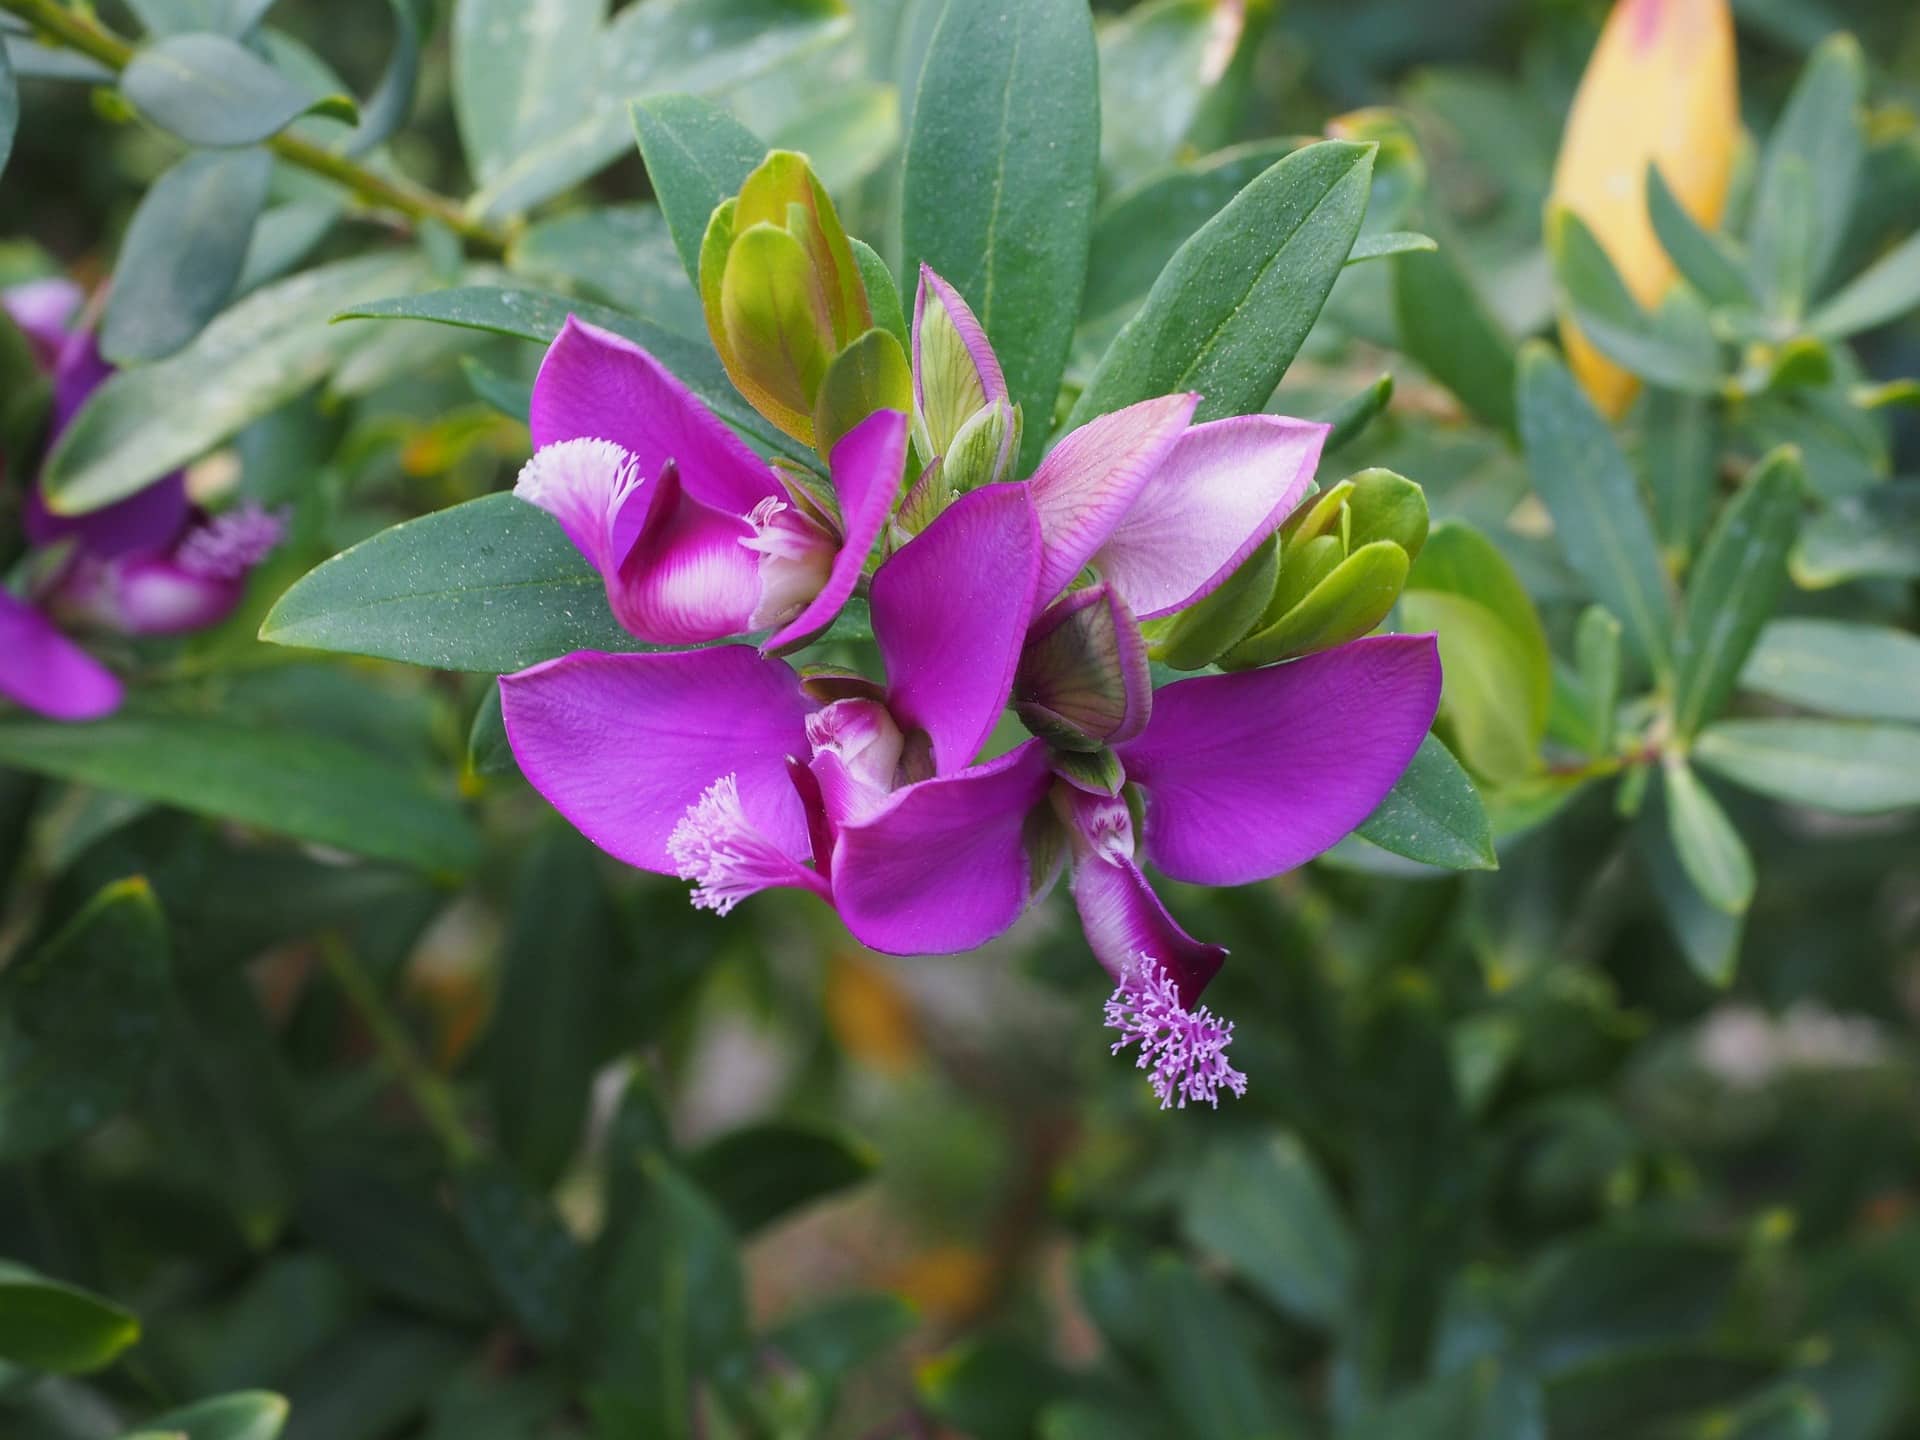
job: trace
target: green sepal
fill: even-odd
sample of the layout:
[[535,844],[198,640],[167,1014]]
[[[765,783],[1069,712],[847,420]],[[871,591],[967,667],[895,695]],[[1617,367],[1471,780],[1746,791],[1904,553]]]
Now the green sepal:
[[[1276,619],[1228,652],[1219,662],[1226,669],[1252,668],[1285,658],[1327,649],[1367,634],[1385,619],[1404,585],[1410,567],[1406,552],[1393,542],[1378,541],[1355,550]],[[1281,582],[1284,587],[1289,561],[1283,561]]]
[[1392,471],[1376,468],[1355,473],[1348,483],[1353,487],[1346,501],[1351,520],[1346,537],[1349,551],[1381,539],[1397,543],[1407,552],[1410,561],[1418,560],[1429,530],[1429,509],[1422,486]]
[[909,414],[912,402],[912,379],[906,356],[897,339],[886,329],[871,328],[832,358],[816,396],[813,411],[814,444],[822,459],[828,459],[839,440],[875,412],[886,408]]
[[1269,538],[1214,593],[1178,614],[1143,623],[1151,658],[1178,670],[1188,671],[1202,669],[1239,642],[1258,623],[1272,597],[1281,569],[1278,535]]
[[812,407],[833,355],[832,336],[823,332],[813,300],[808,258],[802,242],[786,230],[762,222],[736,232],[726,258],[720,293],[722,328],[733,360],[728,370],[751,403],[777,425],[806,443],[813,443]]

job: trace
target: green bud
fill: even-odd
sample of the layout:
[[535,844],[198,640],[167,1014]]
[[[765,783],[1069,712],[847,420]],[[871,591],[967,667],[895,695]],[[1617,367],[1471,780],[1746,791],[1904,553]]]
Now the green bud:
[[908,412],[912,399],[912,382],[904,350],[891,332],[877,328],[866,331],[831,360],[815,397],[813,410],[814,444],[817,453],[826,460],[840,439],[877,410],[886,409]]
[[1146,650],[1130,612],[1104,585],[1072,593],[1043,615],[1029,634],[1016,671],[1012,692],[1013,708],[1029,730],[1062,750],[1100,750],[1107,742],[1132,738],[1145,723],[1150,705],[1151,684]]
[[714,210],[700,251],[700,290],[710,335],[730,378],[752,405],[783,431],[807,443],[814,443],[816,401],[831,364],[874,326],[859,267],[826,192],[801,154],[775,150],[750,174],[737,196]]
[[1352,489],[1346,501],[1350,514],[1349,551],[1377,540],[1391,540],[1407,552],[1410,561],[1418,558],[1429,531],[1429,511],[1422,488],[1411,480],[1385,469],[1368,469],[1349,478]]
[[1010,470],[1019,450],[1022,431],[1021,407],[1002,398],[977,411],[958,428],[944,452],[944,468],[949,484],[957,495],[984,485],[1011,478]]
[[[1260,629],[1220,659],[1223,669],[1244,669],[1337,646],[1367,634],[1387,618],[1405,582],[1410,564],[1406,552],[1392,541],[1375,541],[1340,559],[1332,549],[1323,548],[1311,557],[1322,576]],[[1292,558],[1284,560],[1279,588],[1287,589]],[[1325,547],[1338,544],[1334,536],[1323,536],[1310,544]],[[1331,568],[1321,568],[1328,555],[1335,558]]]
[[1212,663],[1256,627],[1272,598],[1281,569],[1279,537],[1275,536],[1259,547],[1224,584],[1200,602],[1177,614],[1144,623],[1151,657],[1179,670],[1197,670]]

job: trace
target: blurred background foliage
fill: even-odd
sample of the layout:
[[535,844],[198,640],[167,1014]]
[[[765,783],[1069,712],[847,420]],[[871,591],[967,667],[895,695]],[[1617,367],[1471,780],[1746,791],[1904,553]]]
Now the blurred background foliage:
[[[1179,243],[1297,137],[1342,132],[1383,140],[1366,231],[1432,233],[1441,250],[1347,271],[1271,408],[1351,422],[1321,482],[1376,464],[1419,480],[1436,520],[1473,527],[1523,586],[1521,657],[1476,696],[1451,655],[1445,732],[1489,803],[1499,869],[1447,874],[1358,842],[1275,884],[1173,899],[1190,928],[1234,951],[1209,1000],[1233,1019],[1250,1095],[1218,1112],[1163,1115],[1091,1021],[1107,985],[1058,900],[980,955],[908,962],[858,952],[820,908],[770,893],[720,924],[669,884],[613,866],[545,810],[512,770],[484,676],[313,657],[254,640],[274,596],[320,560],[398,521],[501,488],[526,452],[523,400],[539,348],[480,329],[343,321],[324,369],[195,467],[195,486],[291,507],[294,536],[226,627],[134,657],[153,707],[117,719],[119,748],[77,758],[39,727],[0,723],[0,953],[0,1434],[32,1440],[185,1433],[195,1440],[513,1440],[573,1436],[1573,1440],[1644,1436],[1881,1440],[1920,1435],[1920,826],[1901,749],[1851,805],[1819,778],[1722,790],[1622,754],[1607,693],[1633,730],[1634,658],[1553,535],[1554,487],[1615,443],[1527,417],[1554,402],[1548,360],[1515,344],[1613,300],[1543,222],[1563,120],[1606,10],[1591,0],[1257,0],[1231,25],[1216,0],[1099,6],[1104,132],[1093,258],[1066,401]],[[1821,709],[1863,720],[1920,720],[1911,651],[1835,646],[1915,627],[1920,457],[1913,393],[1873,387],[1920,371],[1920,322],[1889,314],[1841,346],[1756,324],[1743,370],[1645,394],[1615,433],[1656,503],[1652,522],[1669,572],[1687,573],[1722,495],[1780,443],[1796,445],[1815,510],[1799,528],[1780,614],[1743,676],[1736,726]],[[346,203],[338,190],[281,166],[236,289],[376,249],[407,275],[320,305],[505,277],[702,336],[698,309],[633,149],[535,196],[461,124],[444,13],[426,28],[412,112],[378,162],[450,196],[492,190],[539,209],[502,256]],[[760,136],[809,152],[855,236],[895,237],[901,138],[937,2],[854,0],[852,21],[739,80],[704,84]],[[1920,17],[1908,0],[1736,2],[1743,126],[1765,138],[1821,43],[1851,31],[1866,59],[1860,181],[1833,230],[1829,293],[1920,222]],[[0,279],[60,270],[104,282],[136,203],[180,149],[86,77],[48,78],[11,35],[25,116],[0,191]],[[265,42],[282,67],[323,66],[364,97],[394,55],[394,10],[380,0],[281,0]],[[123,35],[208,23],[192,0],[100,0],[100,17]],[[1617,309],[1625,350],[1686,381],[1687,333]],[[1704,896],[1724,839],[1748,863],[1743,894]],[[261,735],[320,756],[303,787]],[[1760,151],[1736,139],[1736,219]],[[1416,570],[1409,601],[1460,589]],[[1512,720],[1537,671],[1549,703]]]

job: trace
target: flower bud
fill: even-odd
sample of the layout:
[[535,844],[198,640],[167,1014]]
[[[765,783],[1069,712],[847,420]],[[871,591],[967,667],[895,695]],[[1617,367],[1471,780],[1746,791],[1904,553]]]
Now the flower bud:
[[[1629,291],[1642,306],[1655,306],[1672,280],[1674,268],[1652,230],[1645,202],[1647,167],[1657,165],[1676,198],[1707,229],[1717,222],[1728,191],[1740,132],[1733,23],[1727,0],[1618,0],[1598,41],[1571,108],[1554,174],[1549,208],[1566,207],[1579,215],[1608,254]],[[1560,327],[1572,369],[1598,407],[1613,417],[1623,413],[1638,385],[1632,376],[1596,352],[1565,315]]]
[[829,369],[841,352],[872,328],[870,308],[858,267],[831,201],[803,155],[775,150],[750,174],[737,196],[714,211],[700,250],[700,289],[710,335],[730,378],[752,405],[783,431],[808,444],[815,442],[815,406]]
[[1137,736],[1146,724],[1151,707],[1151,683],[1145,642],[1127,606],[1103,584],[1069,593],[1042,615],[1029,632],[1015,675],[1013,697],[1015,711],[1032,732],[1067,750],[1093,750]]
[[1023,432],[1020,407],[1011,401],[1002,370],[981,325],[957,290],[923,264],[912,327],[914,442],[923,465],[942,458],[947,482],[954,495],[1009,478]]
[[1369,633],[1387,617],[1404,586],[1411,563],[1426,542],[1428,511],[1421,487],[1387,470],[1369,470],[1339,482],[1285,526],[1279,553],[1279,571],[1268,602],[1248,635],[1218,658],[1223,669],[1245,669],[1330,648]]

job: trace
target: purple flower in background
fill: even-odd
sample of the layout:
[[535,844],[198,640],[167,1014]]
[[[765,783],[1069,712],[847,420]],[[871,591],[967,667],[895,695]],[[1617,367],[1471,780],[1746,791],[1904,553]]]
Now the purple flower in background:
[[828,628],[852,593],[896,496],[904,462],[907,421],[898,412],[877,411],[840,440],[830,455],[833,508],[805,488],[787,483],[654,358],[629,341],[570,317],[546,355],[535,383],[529,420],[536,452],[521,474],[515,493],[555,516],[573,543],[604,577],[612,613],[633,635],[658,644],[693,644],[771,629],[767,650],[794,649]]
[[[128,635],[177,634],[214,625],[239,604],[247,575],[281,539],[282,521],[250,503],[211,517],[191,506],[181,472],[174,472],[115,504],[75,517],[51,513],[31,480],[24,485],[22,511],[27,540],[49,557],[46,564],[29,567],[31,578],[24,596],[0,589],[0,697],[62,721],[94,719],[119,707],[123,690],[117,678],[64,633],[59,624],[88,626]],[[77,286],[56,278],[9,289],[0,299],[50,374],[53,391],[48,443],[58,438],[94,390],[111,374],[91,327],[73,324],[82,300]]]

